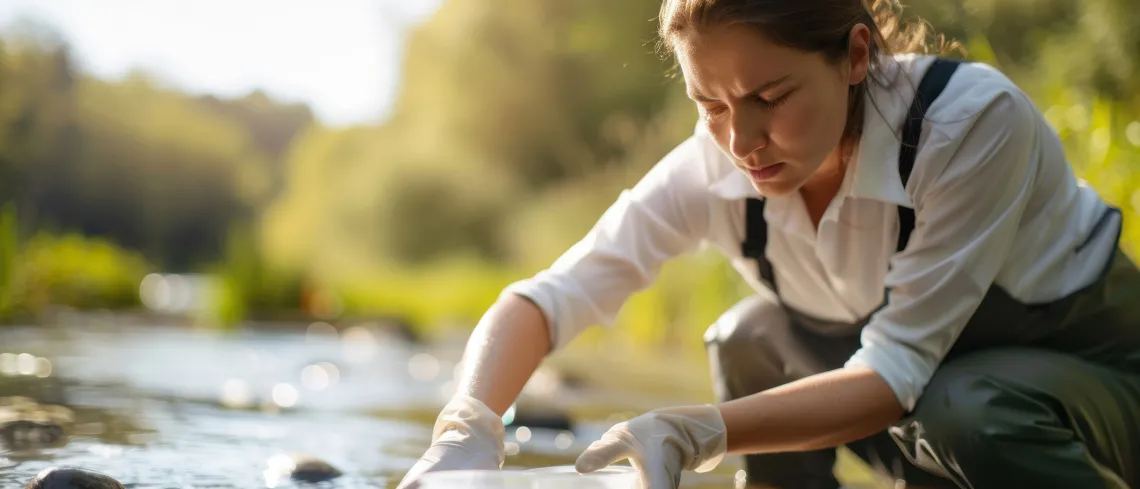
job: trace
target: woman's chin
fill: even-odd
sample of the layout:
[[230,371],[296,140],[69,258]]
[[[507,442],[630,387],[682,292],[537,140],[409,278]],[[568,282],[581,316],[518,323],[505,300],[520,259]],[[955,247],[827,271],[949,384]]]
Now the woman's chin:
[[776,181],[767,181],[759,182],[751,179],[752,186],[763,196],[777,198],[786,196],[795,192],[798,190],[798,186],[793,185],[788,182],[780,180]]

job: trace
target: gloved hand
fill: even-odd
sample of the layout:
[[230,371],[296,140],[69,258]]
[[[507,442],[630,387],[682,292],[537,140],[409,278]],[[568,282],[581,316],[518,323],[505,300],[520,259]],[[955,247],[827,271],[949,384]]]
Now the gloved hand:
[[456,394],[441,411],[434,425],[431,446],[404,477],[397,489],[415,489],[418,485],[417,479],[424,473],[447,470],[465,470],[469,469],[500,470],[505,460],[505,429],[501,417],[480,401],[470,396]]
[[702,405],[657,409],[614,426],[584,451],[576,461],[576,468],[581,473],[591,472],[627,458],[640,473],[642,489],[675,489],[679,486],[682,470],[705,472],[712,470],[723,460],[727,450],[726,428],[718,408],[712,405]]

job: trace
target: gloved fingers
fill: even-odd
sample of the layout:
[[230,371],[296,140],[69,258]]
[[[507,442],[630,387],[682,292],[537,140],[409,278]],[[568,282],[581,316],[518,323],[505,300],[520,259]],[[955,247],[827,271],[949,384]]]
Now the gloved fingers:
[[420,458],[405,475],[397,489],[415,489],[418,485],[418,480],[424,473],[451,470],[496,470],[500,469],[495,454],[473,449],[461,442],[450,440],[445,436],[438,442],[430,446]]
[[630,459],[631,465],[639,473],[639,484],[636,489],[651,489],[653,486],[652,480],[656,477],[649,472],[653,469],[653,464],[647,464],[638,458],[635,457]]
[[647,470],[641,471],[642,489],[678,489],[679,486],[680,472],[670,471],[666,466],[658,465],[647,468]]
[[409,471],[405,475],[396,489],[416,489],[419,485],[418,479],[425,473],[431,470],[436,461],[429,459],[425,456],[417,461]]
[[620,435],[621,428],[614,427],[600,439],[589,445],[577,459],[575,464],[576,470],[580,473],[587,473],[599,470],[619,461],[636,455],[636,451]]
[[641,461],[639,469],[642,481],[643,489],[675,489],[679,487],[681,474],[683,470],[681,449],[666,439],[655,439],[650,442],[652,446],[646,447],[645,453],[641,454]]

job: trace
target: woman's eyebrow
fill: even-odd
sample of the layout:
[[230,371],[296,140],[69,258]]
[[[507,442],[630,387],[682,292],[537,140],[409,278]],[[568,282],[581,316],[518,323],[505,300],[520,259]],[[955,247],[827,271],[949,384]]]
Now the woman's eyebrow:
[[[747,93],[744,97],[750,97],[757,96],[762,93],[778,86],[789,80],[792,76],[789,74],[776,79],[765,82],[761,84],[756,88]],[[698,102],[715,102],[716,100],[708,97],[694,90],[688,93],[689,98]]]

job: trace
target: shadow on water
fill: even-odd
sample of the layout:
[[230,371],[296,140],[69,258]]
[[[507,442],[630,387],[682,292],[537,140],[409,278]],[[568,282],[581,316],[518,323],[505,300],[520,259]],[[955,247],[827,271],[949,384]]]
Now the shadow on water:
[[[339,329],[320,324],[286,330],[266,328],[219,333],[174,326],[135,324],[106,315],[74,318],[58,326],[0,328],[0,487],[19,487],[44,469],[55,466],[80,467],[112,476],[128,488],[145,489],[326,487],[331,489],[392,488],[425,449],[434,417],[451,388],[463,342],[413,343],[365,324]],[[528,388],[528,400],[507,416],[519,418],[507,428],[508,469],[572,464],[577,454],[615,421],[661,404],[679,402],[658,391],[639,393],[634,387],[587,382],[543,370]],[[307,454],[343,474],[333,480],[312,484],[283,478],[273,465],[287,454]],[[733,488],[733,466],[687,483],[690,488]],[[573,426],[558,426],[561,415],[573,416]]]

